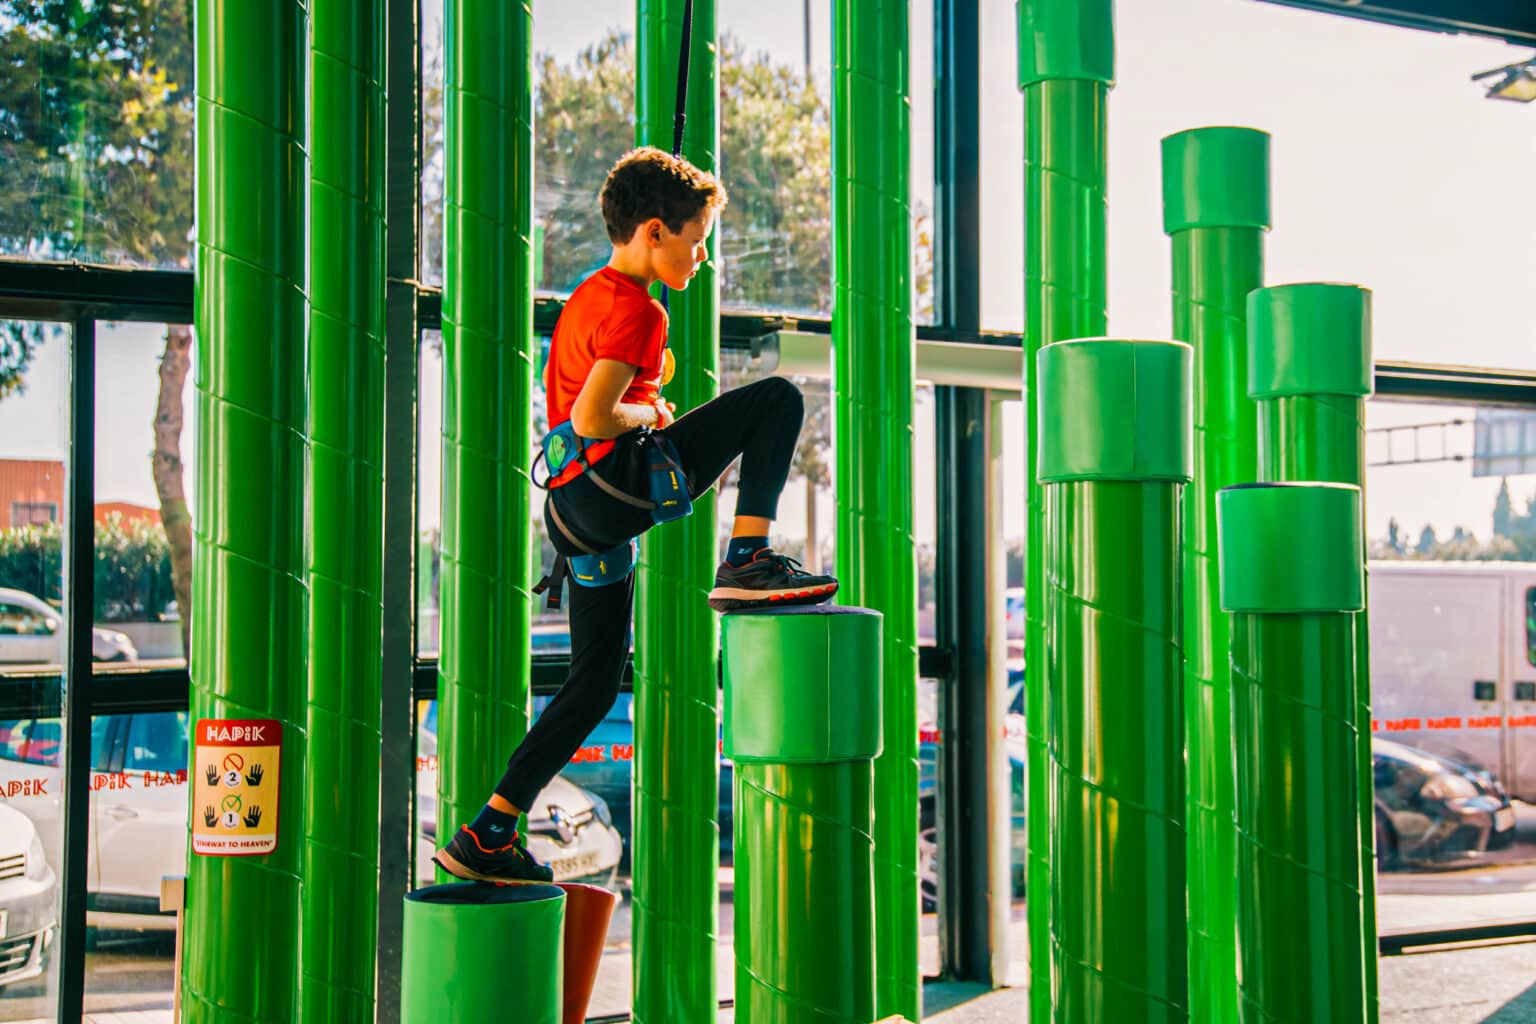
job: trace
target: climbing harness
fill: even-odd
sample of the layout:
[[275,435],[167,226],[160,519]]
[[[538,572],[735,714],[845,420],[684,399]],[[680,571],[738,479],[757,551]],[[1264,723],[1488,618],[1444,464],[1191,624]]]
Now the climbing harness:
[[[535,457],[535,469],[542,458],[549,474],[541,481],[533,473],[533,482],[544,490],[553,490],[584,474],[604,493],[625,504],[650,512],[653,523],[660,524],[684,517],[692,512],[692,504],[680,458],[672,441],[660,432],[643,427],[632,433],[635,445],[647,454],[648,498],[641,498],[620,489],[594,471],[588,455],[592,442],[577,435],[568,420],[545,436],[540,453]],[[633,569],[638,554],[635,538],[602,552],[583,540],[565,521],[553,500],[546,504],[553,527],[582,554],[569,556],[557,555],[553,566],[534,588],[535,595],[548,592],[547,607],[553,611],[561,607],[563,582],[567,576],[581,586],[599,587],[622,581]]]

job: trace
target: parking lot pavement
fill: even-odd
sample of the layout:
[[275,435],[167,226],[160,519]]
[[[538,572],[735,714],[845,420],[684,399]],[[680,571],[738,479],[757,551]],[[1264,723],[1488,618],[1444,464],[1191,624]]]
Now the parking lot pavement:
[[[174,944],[170,934],[103,933],[96,950],[87,955],[84,1005],[88,1024],[94,1017],[96,1024],[152,1024],[159,1019],[169,1024],[172,996]],[[56,999],[46,984],[46,976],[25,984],[0,988],[0,1021],[26,1021],[36,1018],[51,1022]]]

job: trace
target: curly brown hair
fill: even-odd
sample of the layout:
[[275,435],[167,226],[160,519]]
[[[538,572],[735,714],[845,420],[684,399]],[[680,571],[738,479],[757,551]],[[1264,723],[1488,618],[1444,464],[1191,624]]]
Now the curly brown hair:
[[600,194],[601,209],[610,241],[619,246],[631,240],[637,227],[648,220],[658,217],[674,234],[681,232],[685,224],[706,209],[717,212],[727,204],[725,188],[714,175],[700,169],[684,158],[647,146],[630,151],[620,158],[609,173]]

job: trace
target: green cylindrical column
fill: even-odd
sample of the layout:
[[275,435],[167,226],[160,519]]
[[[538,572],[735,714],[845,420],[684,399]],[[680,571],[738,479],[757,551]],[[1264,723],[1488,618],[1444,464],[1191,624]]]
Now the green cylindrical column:
[[865,1024],[876,1019],[875,923],[872,764],[881,747],[881,615],[866,609],[818,606],[725,616],[723,622],[724,752],[734,761],[736,1018],[743,1024]]
[[484,0],[449,0],[445,16],[445,105],[446,161],[443,329],[445,364],[439,747],[438,831],[443,837],[478,813],[528,724],[532,553],[531,537],[532,279],[532,22],[529,4]]
[[1197,1021],[1234,1020],[1236,1012],[1231,742],[1228,618],[1217,611],[1215,496],[1220,487],[1257,479],[1257,411],[1247,392],[1247,294],[1263,284],[1263,233],[1270,226],[1268,157],[1269,135],[1251,128],[1213,127],[1184,131],[1162,140],[1164,226],[1172,241],[1174,338],[1191,343],[1194,355],[1194,470],[1192,484],[1185,491],[1182,535],[1184,584],[1183,601],[1184,693],[1186,717],[1190,1014]]
[[908,100],[909,22],[907,4],[893,0],[836,0],[833,5],[832,141],[834,418],[836,458],[836,558],[842,598],[884,614],[883,686],[884,751],[874,764],[874,803],[877,1018],[900,1014],[915,1022],[920,1016],[918,853],[918,746],[916,708],[916,552],[913,528],[915,342],[911,319],[911,248],[909,210],[910,105]]
[[310,476],[308,752],[301,956],[301,1018],[308,1022],[365,1022],[374,1019],[379,811],[380,677],[383,476],[384,292],[384,21],[382,4],[369,0],[314,0],[311,5],[310,280],[309,418]]
[[558,1024],[562,1021],[563,941],[566,895],[558,886],[537,884],[499,886],[457,883],[426,887],[406,895],[402,963],[401,1020],[413,1024],[455,1024],[512,1019],[508,1006],[515,1005],[518,1024]]
[[1106,253],[1107,95],[1114,77],[1112,0],[1018,0],[1019,84],[1025,99],[1025,260],[1024,400],[1026,491],[1025,601],[1026,788],[1028,855],[1026,882],[1032,1016],[1039,1021],[1047,1018],[1050,988],[1049,901],[1030,897],[1050,888],[1046,727],[1044,594],[1044,496],[1038,481],[1036,352],[1053,341],[1100,335],[1106,330]]
[[[1249,298],[1249,389],[1260,408],[1260,479],[1267,481],[1327,481],[1365,487],[1364,404],[1373,387],[1369,290],[1347,284],[1294,284],[1256,290]],[[1357,707],[1355,721],[1359,778],[1366,780],[1359,801],[1361,852],[1363,937],[1366,971],[1366,1022],[1378,1019],[1374,807],[1368,621],[1362,612],[1355,625]]]
[[[695,502],[692,516],[651,530],[642,540],[636,600],[634,829],[633,834],[633,1019],[639,1024],[711,1018],[717,1003],[716,970],[718,895],[717,617],[705,603],[717,563],[715,495],[713,490]],[[676,361],[675,376],[663,389],[680,413],[711,400],[718,392],[718,282],[716,261],[705,262],[686,291],[669,293],[669,344]],[[637,0],[637,143],[672,149],[684,0]],[[682,154],[702,170],[715,171],[718,165],[715,0],[696,0],[691,24],[686,128]]]
[[278,846],[270,855],[247,857],[189,855],[182,1013],[187,1022],[290,1022],[297,1016],[299,918],[304,844],[306,625],[304,518],[306,298],[305,193],[308,186],[305,97],[309,22],[306,3],[278,0],[260,4],[199,3],[194,18],[197,49],[197,453],[191,710],[194,722],[203,718],[274,718],[282,724]]
[[1040,481],[1045,486],[1047,743],[1049,760],[1051,1019],[1064,1024],[1106,1021],[1187,1022],[1184,735],[1181,629],[1180,492],[1191,476],[1191,349],[1184,344],[1093,339],[1052,344],[1039,352]]
[[1361,788],[1356,744],[1355,626],[1363,601],[1363,547],[1359,488],[1335,484],[1260,484],[1226,488],[1218,497],[1222,609],[1232,612],[1232,667],[1237,876],[1239,1022],[1293,1024],[1364,1020],[1366,964],[1361,918],[1360,819],[1354,808]]

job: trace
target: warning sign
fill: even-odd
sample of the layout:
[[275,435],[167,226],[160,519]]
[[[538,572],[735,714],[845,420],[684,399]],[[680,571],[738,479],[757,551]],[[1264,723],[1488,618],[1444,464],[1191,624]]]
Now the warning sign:
[[275,720],[201,719],[194,732],[195,762],[192,791],[192,845],[194,853],[219,856],[263,855],[274,851],[277,844],[281,723]]

